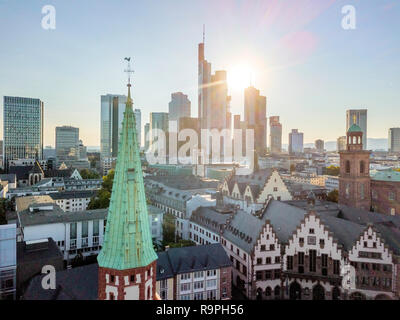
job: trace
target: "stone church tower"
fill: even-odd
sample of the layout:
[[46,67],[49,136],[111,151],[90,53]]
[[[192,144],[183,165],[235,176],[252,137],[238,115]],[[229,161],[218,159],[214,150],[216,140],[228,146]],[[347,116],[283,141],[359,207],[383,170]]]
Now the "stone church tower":
[[143,181],[143,177],[136,130],[135,116],[132,107],[132,102],[129,81],[128,88],[128,96],[125,109],[121,135],[119,144],[116,168],[107,220],[106,230],[102,249],[97,258],[99,267],[98,278],[98,300],[156,300],[156,266],[157,256],[153,248],[152,239],[149,224],[148,212]]
[[349,129],[347,133],[347,149],[340,152],[340,166],[339,189],[339,204],[364,209],[369,211],[371,206],[371,182],[369,170],[370,164],[370,151],[363,150],[362,137],[363,139],[363,133],[359,125],[353,124]]

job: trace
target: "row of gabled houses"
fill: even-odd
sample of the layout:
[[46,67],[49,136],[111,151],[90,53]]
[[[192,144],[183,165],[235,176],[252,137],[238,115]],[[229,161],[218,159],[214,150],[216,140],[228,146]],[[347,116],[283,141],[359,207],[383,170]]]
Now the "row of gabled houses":
[[400,218],[365,212],[351,208],[317,200],[316,206],[315,197],[310,196],[309,204],[304,205],[304,201],[292,201],[287,203],[271,199],[259,210],[252,214],[236,207],[214,208],[199,208],[192,214],[190,222],[190,239],[198,244],[221,243],[232,263],[232,282],[249,299],[374,299],[398,299],[400,291],[399,283],[400,247]]

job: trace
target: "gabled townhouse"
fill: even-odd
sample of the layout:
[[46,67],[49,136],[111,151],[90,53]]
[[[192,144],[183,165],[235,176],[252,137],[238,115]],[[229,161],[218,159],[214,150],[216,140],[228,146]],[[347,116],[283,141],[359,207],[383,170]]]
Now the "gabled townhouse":
[[220,187],[223,197],[224,204],[229,204],[238,205],[240,208],[249,212],[259,210],[267,200],[270,197],[282,201],[291,200],[292,196],[278,171],[274,169],[263,169],[247,175],[238,175],[233,172],[230,176],[227,177]]

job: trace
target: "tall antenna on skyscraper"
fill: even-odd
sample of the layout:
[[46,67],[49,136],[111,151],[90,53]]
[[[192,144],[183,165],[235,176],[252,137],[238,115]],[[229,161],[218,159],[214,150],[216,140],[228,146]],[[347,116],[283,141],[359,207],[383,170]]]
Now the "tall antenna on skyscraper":
[[205,42],[205,24],[203,24],[203,45]]

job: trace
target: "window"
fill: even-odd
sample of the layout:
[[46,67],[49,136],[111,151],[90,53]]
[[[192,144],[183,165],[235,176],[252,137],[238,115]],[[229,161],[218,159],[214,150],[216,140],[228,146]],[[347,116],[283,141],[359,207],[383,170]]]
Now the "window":
[[316,272],[316,250],[309,250],[309,271],[312,272]]
[[271,264],[271,257],[267,257],[266,260],[266,264]]
[[71,223],[70,226],[70,239],[76,239],[77,237],[77,223]]
[[365,172],[365,163],[366,162],[362,161],[360,163],[360,174],[364,174]]
[[274,244],[271,244],[270,247],[270,251],[276,250],[275,249],[275,248]]
[[261,251],[266,251],[266,246],[265,245],[261,245]]
[[395,193],[393,192],[389,192],[388,199],[393,201],[394,199],[395,201]]
[[293,268],[293,256],[287,256],[287,268],[288,270],[292,270]]
[[333,272],[335,275],[339,275],[340,273],[340,261],[338,260],[334,260],[333,263]]
[[207,280],[206,286],[208,287],[206,288],[215,287],[217,284],[217,280],[215,279],[211,279],[213,280]]
[[181,284],[181,291],[189,291],[191,288],[191,283],[185,283]]
[[299,252],[298,255],[298,264],[300,265],[304,265],[304,252]]
[[277,256],[275,258],[275,263],[280,263],[280,258],[281,257]]
[[350,162],[348,159],[345,164],[345,169],[347,174],[350,174]]
[[257,263],[258,265],[262,264],[262,258],[257,258]]
[[256,274],[256,280],[262,280],[263,278],[263,272],[261,271],[257,271]]
[[265,270],[265,279],[271,279],[272,278],[272,274],[271,270],[267,270],[266,272]]
[[201,289],[205,288],[204,287],[204,282],[202,281],[197,281],[195,282],[194,282],[193,286],[194,290]]
[[88,236],[88,223],[87,221],[83,221],[82,224],[82,236],[83,238]]
[[314,234],[315,232],[316,231],[312,228],[310,228],[309,231],[310,234]]
[[245,274],[246,276],[247,272],[247,267],[243,265],[243,274]]

